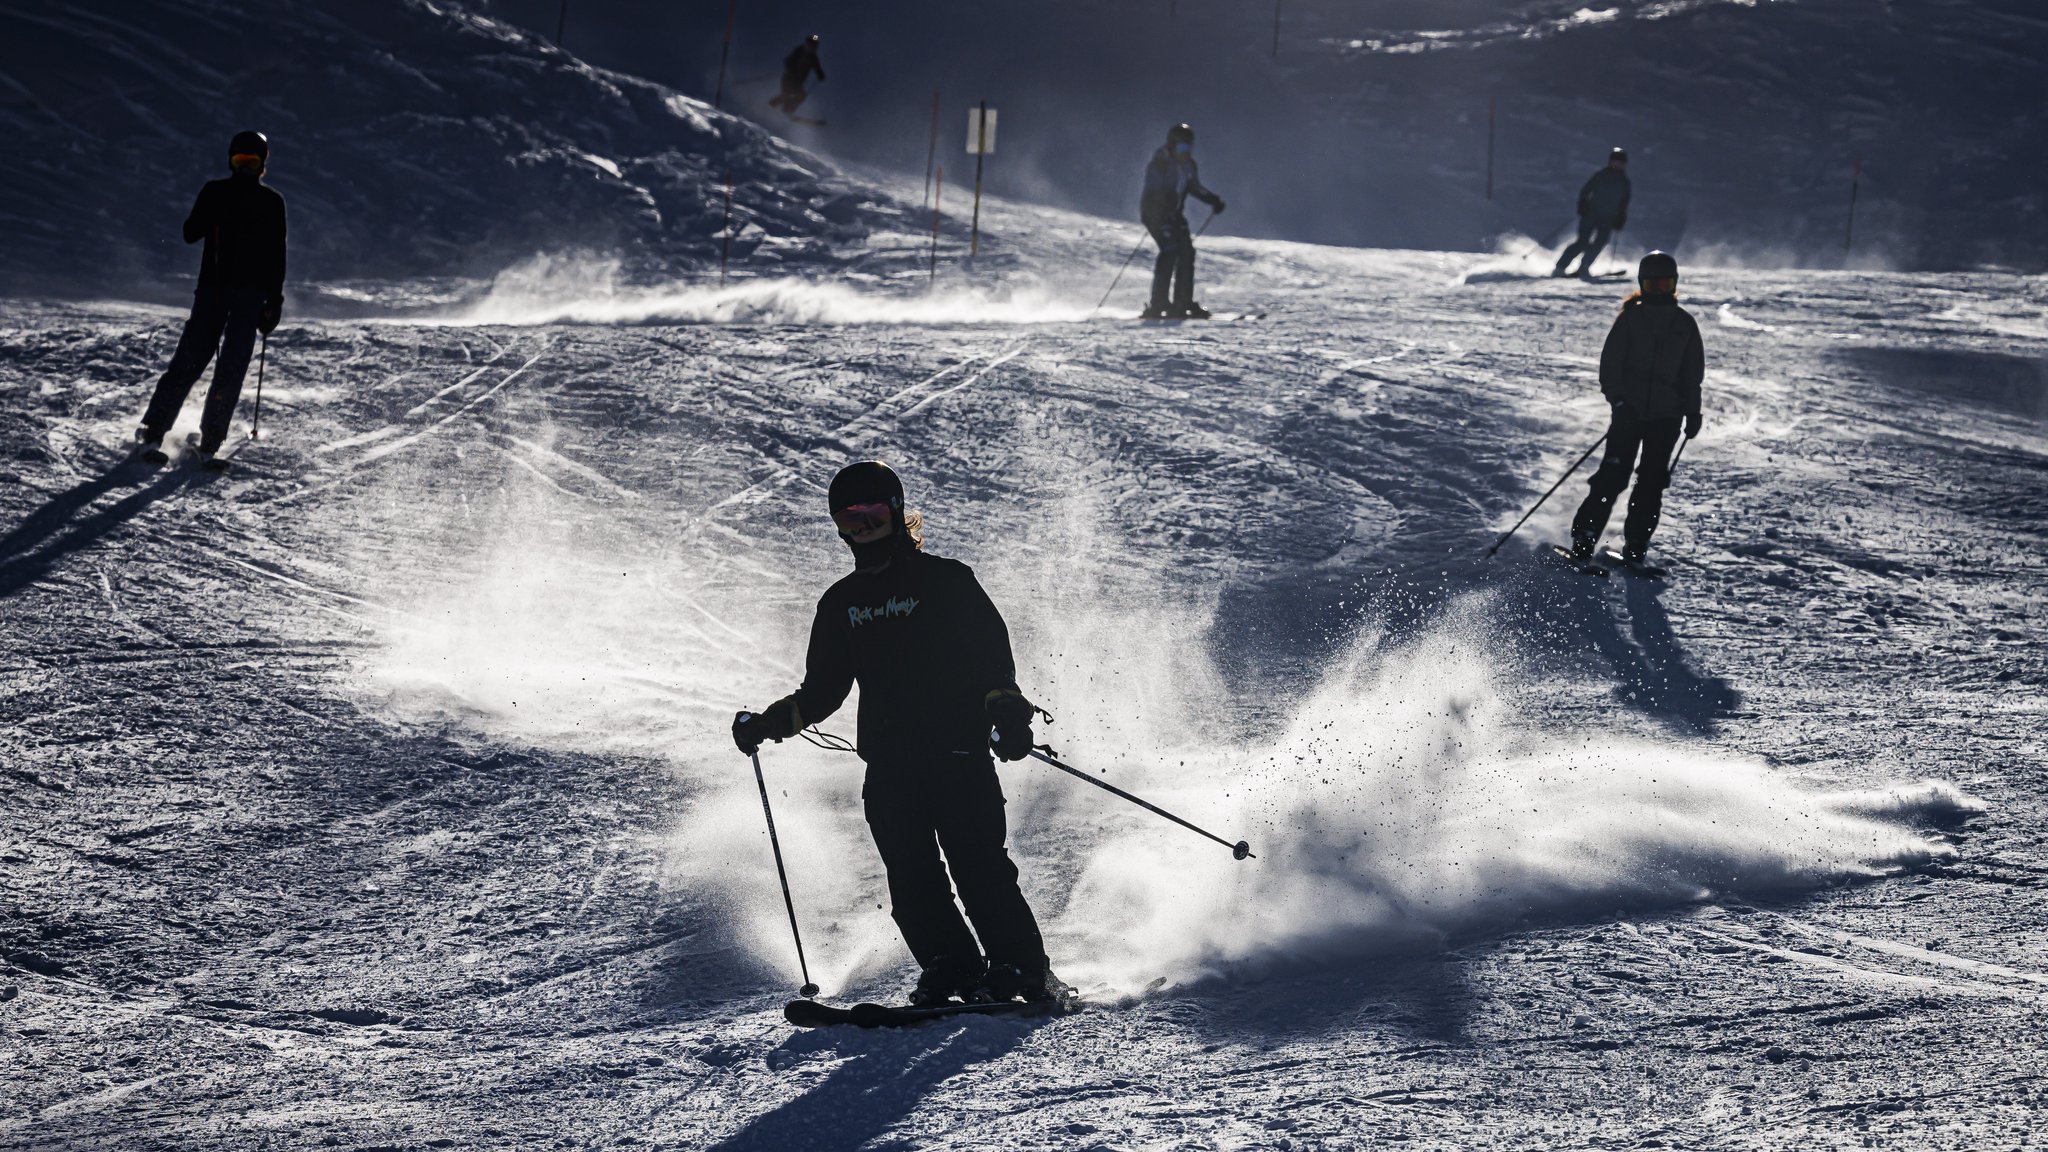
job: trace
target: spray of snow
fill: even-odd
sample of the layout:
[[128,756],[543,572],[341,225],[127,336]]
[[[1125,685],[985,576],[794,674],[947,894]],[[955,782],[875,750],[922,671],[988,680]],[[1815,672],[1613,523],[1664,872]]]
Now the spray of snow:
[[[1480,284],[1550,277],[1565,244],[1576,235],[1569,233],[1557,248],[1547,248],[1532,238],[1518,233],[1509,233],[1497,238],[1494,252],[1458,275],[1454,282],[1460,284]],[[1601,255],[1592,270],[1596,274],[1633,269],[1635,254],[1620,250],[1618,236]]]
[[783,278],[736,280],[726,286],[691,284],[635,286],[621,282],[619,261],[607,258],[547,256],[535,258],[499,274],[479,299],[445,313],[432,323],[459,325],[534,325],[743,324],[842,325],[1029,324],[1085,320],[1093,309],[1034,288],[994,291],[962,287],[926,292],[918,279],[915,291],[858,289],[846,283]]
[[[1184,596],[1094,528],[1103,518],[1078,503],[1027,519],[1065,546],[1017,551],[983,575],[1011,624],[1025,689],[1060,718],[1044,731],[1075,763],[1256,851],[1249,861],[1040,764],[1003,766],[1014,850],[1063,971],[1090,984],[1134,988],[1159,975],[1187,978],[1280,957],[1360,955],[1523,922],[1680,904],[1720,893],[1815,887],[1944,857],[1952,851],[1915,828],[1976,806],[1949,786],[1929,782],[1878,794],[1820,792],[1755,759],[1600,731],[1571,739],[1519,719],[1511,702],[1512,655],[1490,647],[1486,605],[1478,600],[1428,638],[1394,649],[1370,634],[1256,747],[1213,718],[1240,707],[1201,641],[1218,622],[1210,601]],[[375,670],[400,712],[451,716],[505,739],[665,763],[685,786],[671,846],[670,897],[706,907],[765,967],[794,976],[794,960],[751,767],[725,732],[735,709],[763,704],[796,685],[813,598],[844,566],[829,533],[765,498],[768,515],[738,531],[693,517],[673,530],[621,518],[565,519],[552,489],[513,482],[499,507],[484,510],[473,553],[451,557],[444,587],[412,593],[410,614],[393,624]],[[761,754],[815,978],[831,993],[896,972],[908,960],[884,908],[887,892],[861,815],[859,761],[790,741]],[[964,525],[942,525],[944,551],[974,553]],[[851,733],[854,700],[827,727]]]
[[1487,650],[1482,612],[1397,652],[1368,636],[1298,711],[1281,739],[1258,749],[1173,749],[1123,782],[1153,787],[1201,824],[1247,837],[1260,858],[1243,862],[1169,827],[1133,820],[1103,834],[1059,924],[1066,954],[1091,958],[1079,975],[1130,986],[1157,975],[1193,976],[1271,957],[1365,953],[1453,934],[1632,908],[1670,906],[1723,894],[1811,888],[1948,857],[1953,850],[1915,829],[1979,807],[1947,784],[1921,783],[1882,793],[1819,792],[1755,759],[1597,731],[1572,740],[1519,724],[1501,684],[1501,662]]

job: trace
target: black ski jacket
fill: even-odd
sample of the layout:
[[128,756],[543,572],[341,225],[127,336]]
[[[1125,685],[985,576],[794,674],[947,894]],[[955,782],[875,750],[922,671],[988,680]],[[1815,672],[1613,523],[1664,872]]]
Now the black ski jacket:
[[261,288],[271,300],[282,301],[286,267],[286,209],[283,197],[253,176],[237,175],[208,182],[201,190],[182,230],[187,245],[204,240],[199,291],[213,291],[241,288]]
[[1625,404],[1641,419],[1657,419],[1700,415],[1704,360],[1702,337],[1695,319],[1669,295],[1639,296],[1629,299],[1612,327],[1602,350],[1599,375],[1602,391],[1609,402]]
[[1579,216],[1591,219],[1594,223],[1617,229],[1625,228],[1632,189],[1627,173],[1610,168],[1602,168],[1594,173],[1582,188],[1578,198],[1577,211]]
[[1199,181],[1198,167],[1192,156],[1182,158],[1174,156],[1165,146],[1157,150],[1147,166],[1140,205],[1140,220],[1149,225],[1184,218],[1184,200],[1191,195],[1214,209],[1222,202]]
[[905,548],[880,572],[854,572],[834,584],[820,599],[810,638],[805,679],[794,696],[796,729],[821,721],[838,709],[856,681],[860,684],[857,738],[859,755],[871,764],[953,755],[987,758],[991,725],[986,702],[993,691],[1018,689],[1007,629],[1001,615],[965,563]]
[[785,87],[802,87],[814,72],[819,80],[827,78],[822,66],[819,52],[808,44],[799,44],[784,60],[783,82]]

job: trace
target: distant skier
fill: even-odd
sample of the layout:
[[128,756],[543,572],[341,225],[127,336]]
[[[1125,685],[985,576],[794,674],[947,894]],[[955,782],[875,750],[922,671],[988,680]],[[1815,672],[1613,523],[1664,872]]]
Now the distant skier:
[[[922,971],[910,1003],[928,1007],[959,999],[1054,1001],[1073,994],[1050,970],[1038,924],[1018,885],[1018,871],[1005,850],[1004,797],[989,753],[1014,761],[1029,755],[1035,708],[1019,691],[1005,622],[966,564],[923,552],[922,518],[904,511],[904,488],[895,472],[878,461],[850,464],[834,477],[827,492],[832,519],[853,553],[855,570],[828,589],[816,608],[802,687],[757,713],[739,712],[731,729],[738,748],[751,755],[764,740],[784,740],[834,713],[857,681],[861,689],[856,746],[867,766],[863,794],[866,818],[887,872],[893,915]],[[954,903],[948,871],[974,931]]]
[[822,82],[826,77],[819,55],[820,36],[813,34],[791,51],[784,61],[780,94],[770,100],[770,105],[779,109],[791,119],[797,119],[797,110],[807,99],[806,84],[813,73]]
[[1621,560],[1631,565],[1644,565],[1652,534],[1658,525],[1673,449],[1682,433],[1689,440],[1701,429],[1701,386],[1705,371],[1702,339],[1697,323],[1676,301],[1678,266],[1672,255],[1656,250],[1641,259],[1638,290],[1625,303],[1607,338],[1601,354],[1599,376],[1602,392],[1612,407],[1604,454],[1572,525],[1572,559],[1582,564],[1590,560],[1617,497],[1628,485],[1632,467],[1637,477],[1628,507]]
[[1576,242],[1566,248],[1553,270],[1552,276],[1565,276],[1566,268],[1574,258],[1583,254],[1583,261],[1574,276],[1587,277],[1594,262],[1610,241],[1612,233],[1625,229],[1631,195],[1631,185],[1627,175],[1628,157],[1624,148],[1616,147],[1611,150],[1606,166],[1593,174],[1582,188],[1577,205],[1579,224]]
[[1190,194],[1208,205],[1217,215],[1225,210],[1225,201],[1202,185],[1192,153],[1195,133],[1185,122],[1170,128],[1165,145],[1157,150],[1147,166],[1140,207],[1141,221],[1156,242],[1158,254],[1149,304],[1142,317],[1148,319],[1207,319],[1212,314],[1193,299],[1195,248],[1183,205]]
[[217,352],[219,356],[204,408],[198,445],[202,467],[225,468],[216,454],[227,435],[258,332],[268,335],[280,322],[286,266],[286,209],[283,197],[263,183],[269,150],[266,136],[253,130],[236,133],[229,146],[230,177],[206,183],[182,228],[186,244],[204,241],[200,273],[191,311],[170,364],[159,381],[136,436],[144,459],[154,464],[168,461],[161,444],[192,388]]

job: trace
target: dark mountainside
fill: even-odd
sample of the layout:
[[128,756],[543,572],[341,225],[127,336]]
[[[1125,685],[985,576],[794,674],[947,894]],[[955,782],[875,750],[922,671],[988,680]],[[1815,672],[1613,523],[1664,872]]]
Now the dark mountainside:
[[[879,0],[861,5],[796,0],[739,6],[726,105],[778,127],[784,123],[767,105],[782,55],[807,31],[821,33],[828,76],[804,110],[831,123],[797,138],[845,162],[869,163],[923,176],[934,86],[941,88],[940,160],[960,173],[966,106],[983,98],[1002,109],[1000,149],[988,168],[992,192],[1132,218],[1143,161],[1174,120],[1196,123],[1206,178],[1231,202],[1218,232],[1340,244],[1474,250],[1513,232],[1553,241],[1570,222],[1574,192],[1613,143],[1632,149],[1638,202],[1624,246],[1661,246],[1757,265],[1841,265],[1853,164],[1863,163],[1853,264],[1923,268],[2048,265],[2048,208],[2040,195],[2048,120],[2031,91],[2048,48],[2048,18],[2029,0],[1777,0],[1472,0],[1359,4],[1352,0],[1281,0],[1276,54],[1273,3],[1242,0],[1158,0],[1110,5],[1084,0],[1002,0],[976,5],[971,23],[943,0]],[[710,99],[716,82],[726,5],[662,6],[642,0],[573,0],[565,35],[572,51]],[[554,0],[486,0],[488,10],[553,35],[562,7]],[[1499,101],[1494,200],[1485,199],[1488,100]]]
[[8,6],[0,46],[0,125],[10,142],[0,205],[9,240],[0,263],[0,289],[17,295],[116,291],[127,296],[163,296],[191,277],[198,255],[179,242],[178,229],[202,181],[225,175],[225,143],[236,128],[259,127],[273,137],[272,181],[291,205],[293,281],[486,274],[536,252],[575,246],[610,251],[665,270],[716,265],[722,221],[722,171],[730,165],[738,182],[735,250],[754,259],[818,257],[858,239],[897,210],[749,123],[718,115],[653,83],[593,69],[518,29],[415,0],[280,0],[265,5],[178,0],[92,5],[29,0]]

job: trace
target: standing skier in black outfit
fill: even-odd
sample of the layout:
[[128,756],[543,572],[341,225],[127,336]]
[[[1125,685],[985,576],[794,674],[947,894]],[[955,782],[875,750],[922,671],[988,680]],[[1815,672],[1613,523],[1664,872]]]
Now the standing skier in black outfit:
[[[867,767],[863,796],[867,821],[886,868],[894,918],[923,971],[910,1002],[923,1007],[959,999],[1056,1001],[1073,994],[1050,970],[1038,924],[1018,885],[1018,871],[1005,850],[1004,798],[989,752],[1013,762],[1029,755],[1035,707],[1018,690],[1006,625],[967,565],[923,552],[921,517],[905,513],[902,482],[885,464],[871,461],[846,466],[830,483],[829,507],[837,528],[852,550],[856,569],[827,590],[816,609],[802,687],[758,713],[740,712],[731,729],[741,751],[752,754],[763,741],[786,739],[835,712],[857,680],[861,689],[856,746]],[[974,931],[954,902],[948,870]]]
[[199,447],[203,467],[226,467],[215,455],[226,438],[258,332],[268,335],[280,322],[286,266],[286,212],[284,198],[262,182],[270,149],[263,134],[246,130],[234,136],[229,147],[230,177],[205,184],[182,228],[186,244],[204,241],[201,269],[192,309],[170,364],[160,379],[136,435],[146,461],[163,464],[168,458],[160,446],[194,384],[218,351],[219,355],[202,417]]
[[785,58],[780,93],[770,100],[770,105],[783,111],[786,116],[796,120],[796,111],[807,99],[806,85],[812,73],[822,82],[826,77],[819,56],[820,36],[812,34]]
[[1579,229],[1576,241],[1565,249],[1551,275],[1562,277],[1573,258],[1583,254],[1583,261],[1574,275],[1584,278],[1590,276],[1590,267],[1607,245],[1613,233],[1625,228],[1632,189],[1627,173],[1628,157],[1625,149],[1616,146],[1611,152],[1606,166],[1593,174],[1582,188],[1578,200]]
[[1626,301],[1607,338],[1601,354],[1599,377],[1602,391],[1612,407],[1604,455],[1572,524],[1572,560],[1587,563],[1633,467],[1637,475],[1624,526],[1623,562],[1642,566],[1659,519],[1673,449],[1682,433],[1689,440],[1701,431],[1701,386],[1705,371],[1702,339],[1696,320],[1675,301],[1679,267],[1673,257],[1658,250],[1645,256],[1639,265],[1639,291]]
[[1140,207],[1141,220],[1159,248],[1150,300],[1143,319],[1207,319],[1212,314],[1193,299],[1195,248],[1183,205],[1190,194],[1208,205],[1217,215],[1225,210],[1225,201],[1201,184],[1193,155],[1194,131],[1184,122],[1169,130],[1166,144],[1155,152],[1147,167]]

